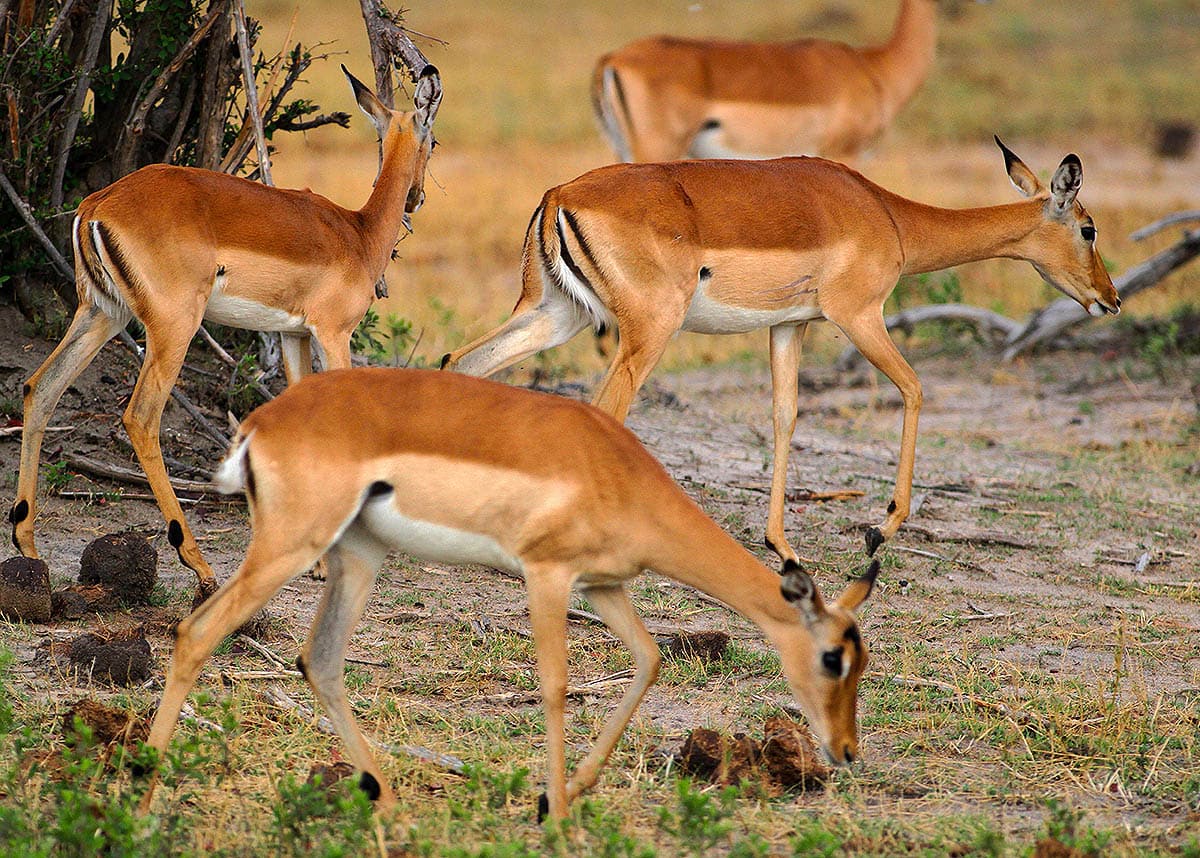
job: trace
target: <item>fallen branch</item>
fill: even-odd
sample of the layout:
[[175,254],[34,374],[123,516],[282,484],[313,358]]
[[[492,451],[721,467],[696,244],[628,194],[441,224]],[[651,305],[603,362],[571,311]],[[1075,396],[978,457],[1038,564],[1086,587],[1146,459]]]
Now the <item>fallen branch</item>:
[[[368,739],[369,744],[378,749],[392,754],[409,756],[431,764],[443,770],[462,775],[464,768],[463,761],[453,756],[442,754],[420,746],[400,745]],[[297,701],[276,685],[268,685],[262,692],[263,699],[280,708],[294,713],[303,719],[311,722],[314,718],[314,710]],[[328,717],[321,716],[315,720],[316,729],[327,735],[338,735]]]
[[[1005,344],[1001,360],[1008,362],[1039,344],[1052,341],[1069,328],[1092,318],[1073,298],[1061,298],[1034,312],[1024,324],[981,307],[956,303],[930,305],[913,308],[885,317],[887,329],[910,329],[918,323],[932,321],[958,321],[973,324],[983,332],[1002,336]],[[1123,300],[1153,286],[1200,254],[1200,230],[1185,233],[1179,242],[1127,270],[1112,282]],[[1200,219],[1200,211],[1187,211],[1168,216],[1137,231],[1130,237],[1140,240],[1170,225]],[[851,345],[846,347],[836,361],[836,367],[843,372],[852,369],[862,357],[857,349]]]
[[[571,698],[583,696],[617,685],[627,684],[632,678],[635,672],[631,669],[626,669],[595,680],[589,681],[577,686],[569,686],[566,691],[566,697]],[[511,705],[533,703],[540,703],[542,699],[540,691],[532,691],[522,692],[518,691],[487,695],[474,698],[472,702],[495,704],[507,704]]]
[[[149,487],[149,481],[142,472],[104,462],[76,453],[69,453],[64,456],[64,460],[70,468],[86,474],[118,482],[146,487]],[[199,494],[213,493],[215,489],[211,483],[172,477],[170,483],[175,492],[187,492]]]
[[[0,428],[0,437],[7,437],[21,435],[24,429],[23,425],[18,425]],[[73,431],[76,427],[72,426],[60,426],[54,427],[52,426],[42,430],[46,433],[57,433]]]
[[[1158,283],[1168,275],[1200,254],[1200,230],[1186,233],[1182,240],[1126,271],[1113,282],[1122,301]],[[1011,338],[1002,354],[1002,360],[1007,362],[1038,344],[1052,340],[1068,328],[1092,317],[1073,299],[1062,298],[1035,313],[1017,336]]]

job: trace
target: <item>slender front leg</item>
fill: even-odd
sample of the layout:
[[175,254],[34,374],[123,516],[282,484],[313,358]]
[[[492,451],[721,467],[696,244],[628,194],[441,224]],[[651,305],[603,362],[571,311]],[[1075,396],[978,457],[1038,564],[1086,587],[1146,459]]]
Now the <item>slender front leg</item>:
[[915,461],[915,452],[919,414],[923,399],[921,385],[915,373],[899,352],[887,331],[880,311],[863,313],[847,324],[838,323],[849,339],[870,362],[893,382],[901,394],[904,406],[901,445],[896,483],[887,516],[883,523],[868,530],[866,536],[868,554],[873,554],[884,541],[893,537],[909,514]]
[[807,323],[772,326],[770,330],[770,359],[772,383],[772,404],[774,447],[772,478],[765,543],[784,560],[800,561],[798,556],[787,540],[784,522],[788,462],[791,441],[797,419],[798,403],[798,375]]
[[129,318],[115,319],[105,314],[96,305],[80,304],[63,339],[24,386],[24,413],[20,463],[16,498],[9,514],[14,546],[26,557],[37,558],[33,526],[36,513],[36,495],[41,448],[45,429],[63,393],[90,363],[105,343],[124,327]]
[[579,765],[567,785],[567,798],[568,804],[596,783],[600,771],[612,752],[648,689],[657,679],[661,662],[661,656],[658,645],[645,628],[628,597],[623,585],[586,588],[585,596],[607,626],[633,653],[636,665],[636,672],[632,682],[607,720],[591,751]]
[[394,802],[393,791],[380,769],[354,717],[346,696],[344,680],[345,653],[353,629],[357,626],[371,592],[377,571],[386,554],[384,549],[368,537],[349,533],[325,554],[326,588],[309,637],[297,664],[315,693],[346,748],[349,759],[361,773],[359,783],[364,792],[383,807],[390,807]]
[[525,572],[529,604],[546,725],[547,789],[539,808],[539,822],[546,813],[553,819],[565,818],[568,804],[565,768],[565,707],[567,680],[566,616],[571,583],[570,569],[552,564],[535,566],[527,565]]

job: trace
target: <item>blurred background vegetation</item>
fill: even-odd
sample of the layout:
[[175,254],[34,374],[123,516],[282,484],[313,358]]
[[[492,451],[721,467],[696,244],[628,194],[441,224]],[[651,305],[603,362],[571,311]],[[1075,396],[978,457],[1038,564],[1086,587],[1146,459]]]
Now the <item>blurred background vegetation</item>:
[[[377,306],[379,339],[398,328],[405,341],[391,352],[427,363],[504,319],[518,296],[520,247],[525,224],[545,189],[612,160],[591,114],[587,82],[598,55],[651,32],[778,40],[812,35],[863,44],[886,38],[899,2],[872,0],[707,0],[573,2],[497,0],[459,3],[413,0],[403,12],[419,46],[442,71],[446,96],[436,129],[440,145],[431,164],[427,206],[414,218],[415,234],[403,240],[389,275],[391,297]],[[1138,245],[1127,239],[1130,231],[1171,211],[1200,207],[1200,157],[1194,145],[1173,158],[1160,154],[1164,127],[1191,129],[1200,118],[1199,0],[1101,0],[1086,5],[1005,0],[983,5],[967,0],[943,1],[938,61],[924,88],[869,154],[852,164],[872,179],[911,198],[950,207],[1000,203],[1016,199],[990,137],[995,132],[1045,177],[1068,151],[1078,152],[1086,168],[1082,198],[1100,225],[1100,247],[1115,274],[1174,241],[1171,231]],[[275,135],[273,169],[277,185],[310,188],[353,208],[365,200],[377,167],[375,135],[353,105],[337,62],[368,78],[371,66],[359,6],[350,0],[249,0],[246,11],[263,23],[257,50],[271,56],[300,42],[332,57],[309,68],[294,93],[327,111],[352,111],[350,130],[327,126],[303,134]],[[1021,318],[1055,296],[1026,264],[993,261],[960,267],[952,281],[937,277],[902,284],[892,302],[906,306],[953,296]],[[742,359],[765,360],[764,334],[719,338],[684,334],[663,359],[667,367]],[[1190,268],[1127,304],[1132,315],[1167,315],[1199,294],[1200,272]],[[587,337],[535,362],[586,371],[602,366]],[[810,345],[827,356],[843,346],[832,326],[815,326]]]
[[[759,0],[563,2],[536,0],[454,3],[412,0],[404,14],[408,27],[446,42],[416,41],[442,72],[446,95],[436,128],[440,145],[431,163],[427,202],[389,275],[392,296],[377,310],[406,317],[423,334],[415,355],[428,361],[506,318],[519,293],[519,258],[524,226],[545,189],[613,159],[592,117],[587,89],[593,64],[601,54],[644,34],[665,33],[773,40],[813,36],[863,44],[887,37],[899,3],[874,0]],[[997,0],[989,5],[953,0],[943,3],[938,61],[924,88],[870,153],[853,165],[872,179],[911,198],[951,207],[1001,203],[1016,199],[991,136],[996,132],[1045,178],[1069,150],[1080,154],[1086,170],[1081,198],[1099,222],[1101,249],[1115,274],[1174,241],[1175,231],[1136,245],[1127,234],[1168,212],[1200,206],[1200,154],[1193,148],[1181,159],[1156,155],[1162,125],[1200,121],[1199,0],[1103,0],[1086,6],[1037,0]],[[348,205],[361,204],[375,171],[374,143],[368,125],[356,117],[349,132],[331,128],[281,140],[274,164],[280,184],[307,185]],[[1056,296],[1027,265],[1008,260],[960,267],[953,291],[964,299],[1020,318]],[[307,43],[334,40],[350,68],[370,68],[356,3],[316,0],[304,4],[295,33]],[[765,334],[720,338],[683,334],[663,359],[666,367],[739,359],[765,360]],[[1129,313],[1159,316],[1200,295],[1200,272],[1193,267],[1128,303]],[[328,109],[348,109],[349,94],[333,63],[309,70],[312,98]],[[264,46],[288,29],[295,6],[280,0],[248,4],[264,21]],[[542,360],[587,371],[602,366],[587,337]],[[943,282],[937,277],[897,289],[897,299],[907,306],[937,298]],[[830,326],[813,326],[809,343],[827,356],[845,345]]]

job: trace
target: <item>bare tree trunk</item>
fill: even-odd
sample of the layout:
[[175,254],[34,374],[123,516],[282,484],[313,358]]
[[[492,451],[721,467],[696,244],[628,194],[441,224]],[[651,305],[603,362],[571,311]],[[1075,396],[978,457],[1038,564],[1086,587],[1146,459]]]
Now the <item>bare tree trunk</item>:
[[216,169],[221,161],[226,112],[226,95],[231,84],[232,74],[227,58],[231,49],[230,32],[232,10],[229,0],[212,0],[212,8],[218,8],[218,16],[208,39],[205,64],[205,75],[201,85],[201,101],[197,139],[196,166],[208,169]]

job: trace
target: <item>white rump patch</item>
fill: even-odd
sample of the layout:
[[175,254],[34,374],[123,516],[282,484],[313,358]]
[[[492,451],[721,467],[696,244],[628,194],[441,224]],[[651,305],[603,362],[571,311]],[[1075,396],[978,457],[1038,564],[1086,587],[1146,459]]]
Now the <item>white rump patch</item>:
[[[592,327],[597,331],[603,328],[615,326],[615,319],[610,311],[603,303],[589,285],[579,280],[565,262],[561,249],[559,253],[553,255],[552,261],[553,269],[551,273],[555,283],[575,302],[587,317]],[[556,214],[559,235],[565,236],[573,232],[570,228],[561,209]]]
[[213,483],[217,490],[224,494],[236,494],[245,490],[246,486],[247,460],[248,446],[253,433],[235,441],[213,475]]
[[[101,234],[98,221],[90,221],[88,225],[93,246],[99,259],[104,282],[96,283],[85,272],[87,296],[103,313],[111,318],[119,320],[123,319],[128,320],[133,314],[122,298],[121,291],[112,274],[115,267]],[[77,214],[73,228],[73,240],[78,251],[78,234],[79,218]]]

